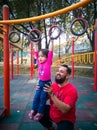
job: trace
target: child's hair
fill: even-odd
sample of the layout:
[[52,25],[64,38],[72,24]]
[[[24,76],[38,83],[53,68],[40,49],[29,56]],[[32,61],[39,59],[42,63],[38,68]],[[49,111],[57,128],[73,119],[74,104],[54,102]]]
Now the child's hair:
[[48,55],[48,49],[43,49],[39,50],[44,54],[42,55],[45,55],[47,59]]

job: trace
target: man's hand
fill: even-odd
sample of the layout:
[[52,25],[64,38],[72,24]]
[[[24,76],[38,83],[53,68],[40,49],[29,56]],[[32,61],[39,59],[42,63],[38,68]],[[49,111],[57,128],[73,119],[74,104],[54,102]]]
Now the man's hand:
[[36,87],[36,89],[37,91],[40,87],[38,84]]
[[46,84],[44,85],[47,87],[44,87],[44,91],[48,92],[49,95],[53,94],[52,93],[52,86],[50,84],[50,86]]

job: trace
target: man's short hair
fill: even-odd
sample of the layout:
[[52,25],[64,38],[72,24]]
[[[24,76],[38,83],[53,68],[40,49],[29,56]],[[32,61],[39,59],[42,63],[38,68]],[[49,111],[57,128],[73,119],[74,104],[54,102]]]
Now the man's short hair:
[[62,66],[66,68],[67,68],[67,73],[70,74],[71,74],[71,68],[67,66],[69,65],[64,64],[62,65],[60,66]]

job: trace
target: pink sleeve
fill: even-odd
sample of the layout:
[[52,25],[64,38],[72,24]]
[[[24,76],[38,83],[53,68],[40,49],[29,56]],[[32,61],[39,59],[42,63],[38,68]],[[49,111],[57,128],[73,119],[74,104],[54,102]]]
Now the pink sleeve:
[[48,56],[48,61],[51,65],[52,63],[53,55],[53,51],[49,51]]

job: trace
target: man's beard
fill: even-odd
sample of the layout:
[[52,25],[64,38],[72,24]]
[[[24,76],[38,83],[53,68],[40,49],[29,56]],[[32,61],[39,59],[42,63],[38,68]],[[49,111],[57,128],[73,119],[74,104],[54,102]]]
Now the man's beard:
[[65,83],[63,82],[66,80],[66,76],[65,76],[62,78],[57,78],[57,76],[55,76],[55,82],[59,84]]

